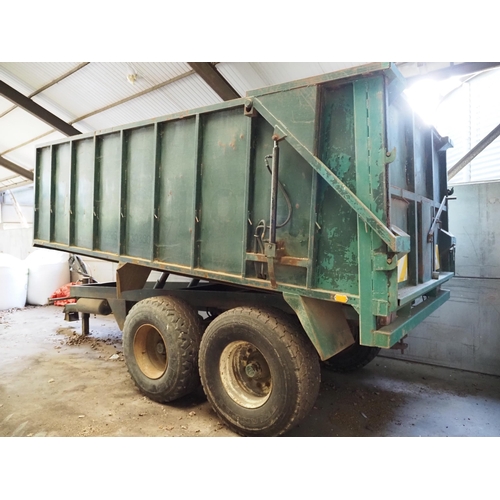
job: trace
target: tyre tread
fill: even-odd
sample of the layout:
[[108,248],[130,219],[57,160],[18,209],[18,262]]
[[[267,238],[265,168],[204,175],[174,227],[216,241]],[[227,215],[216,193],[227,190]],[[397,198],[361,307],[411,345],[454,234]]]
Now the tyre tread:
[[144,299],[133,306],[125,322],[124,332],[127,327],[127,321],[131,322],[134,316],[146,311],[150,313],[152,309],[157,317],[166,319],[171,326],[175,329],[180,353],[180,365],[181,369],[178,373],[174,388],[166,395],[147,393],[134,376],[127,362],[127,368],[136,386],[152,400],[162,403],[170,402],[191,393],[199,386],[198,359],[198,353],[201,336],[199,317],[192,307],[183,301],[174,297],[166,296],[159,296]]
[[[309,340],[292,319],[285,313],[277,309],[257,307],[238,307],[224,313],[226,318],[234,317],[236,322],[238,317],[244,315],[266,325],[288,350],[293,361],[294,369],[298,383],[296,400],[294,404],[294,410],[287,421],[274,435],[282,435],[299,423],[309,412],[313,406],[319,392],[320,380],[320,370],[317,353]],[[248,435],[249,432],[228,423],[231,428],[240,435]],[[209,391],[203,383],[203,376],[202,383],[204,391],[208,395]]]

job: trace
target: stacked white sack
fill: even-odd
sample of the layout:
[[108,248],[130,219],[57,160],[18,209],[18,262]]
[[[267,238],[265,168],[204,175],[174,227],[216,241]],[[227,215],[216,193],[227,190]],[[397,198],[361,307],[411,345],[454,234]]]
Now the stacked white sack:
[[60,287],[70,282],[70,273],[67,253],[46,249],[37,249],[24,260],[29,269],[28,282],[27,303],[34,305],[44,305],[48,303],[48,298]]

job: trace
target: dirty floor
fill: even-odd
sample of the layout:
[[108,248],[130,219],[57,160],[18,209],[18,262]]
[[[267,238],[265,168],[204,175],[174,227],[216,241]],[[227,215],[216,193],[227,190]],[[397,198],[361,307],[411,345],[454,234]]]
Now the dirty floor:
[[[173,404],[163,405],[151,401],[140,394],[129,377],[122,355],[121,333],[112,317],[90,317],[91,336],[84,340],[79,337],[80,323],[65,323],[61,308],[46,306],[10,311],[0,311],[0,436],[208,436],[213,437],[236,436],[222,425],[206,400],[201,390]],[[354,374],[336,374],[323,370],[320,394],[313,410],[302,424],[290,432],[288,436],[436,436],[500,436],[500,378],[396,360],[379,356],[370,365]]]

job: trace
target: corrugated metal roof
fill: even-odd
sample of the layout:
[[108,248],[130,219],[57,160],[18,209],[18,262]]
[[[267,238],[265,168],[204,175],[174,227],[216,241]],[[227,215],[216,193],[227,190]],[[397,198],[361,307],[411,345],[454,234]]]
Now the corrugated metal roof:
[[[106,110],[75,122],[75,127],[84,133],[160,116],[188,109],[221,102],[220,97],[197,75],[190,75],[148,93],[149,89],[192,72],[189,64],[181,63],[91,63],[31,98],[46,109],[67,122],[72,122],[83,116],[109,106]],[[13,106],[10,101],[0,97],[0,113],[12,109],[0,119],[0,155],[29,170],[34,168],[36,145],[64,137],[59,133],[50,133],[52,128],[23,110]],[[80,63],[0,63],[0,75],[6,83],[25,95],[30,95],[38,89],[76,67]],[[0,166],[0,188],[26,183],[25,179]],[[138,74],[133,86],[127,79],[127,74]],[[115,102],[131,98],[128,102],[114,106]],[[144,95],[134,98],[138,94],[145,91]]]
[[28,180],[21,176],[16,176],[6,179],[1,179],[0,177],[0,192],[11,189],[23,186],[32,184],[32,181]]
[[29,113],[20,108],[16,108],[0,119],[0,156],[10,149],[35,137],[52,130],[52,128]]
[[[13,86],[22,82],[25,86],[29,87],[34,91],[44,86],[78,66],[81,63],[73,62],[34,62],[30,63],[22,62],[3,62],[0,66],[0,74],[2,74],[6,82]],[[17,81],[10,83],[6,80],[14,76]],[[16,89],[20,91],[21,89]]]
[[[33,170],[35,163],[35,156],[36,146],[61,139],[65,137],[61,132],[52,132],[11,152],[1,156],[29,170]],[[16,174],[6,169],[1,169],[7,173],[4,176],[0,171],[0,179],[11,177]]]
[[[84,123],[94,130],[99,130],[134,122],[153,118],[185,110],[222,102],[221,98],[211,89],[202,80],[198,75],[191,75],[159,89],[85,119]],[[75,125],[78,129],[82,122],[76,122]]]
[[283,83],[294,80],[319,75],[364,64],[364,62],[327,62],[321,63],[309,62],[301,63],[299,62],[257,63],[249,63],[219,63],[216,68],[241,95],[245,95],[246,91],[250,90]]
[[[40,104],[46,99],[69,112],[75,119],[128,97],[190,71],[190,67],[185,63],[92,63],[40,94],[37,99]],[[127,75],[137,72],[137,79],[133,85],[127,80]]]
[[1,115],[12,107],[12,103],[4,97],[0,96],[0,115]]

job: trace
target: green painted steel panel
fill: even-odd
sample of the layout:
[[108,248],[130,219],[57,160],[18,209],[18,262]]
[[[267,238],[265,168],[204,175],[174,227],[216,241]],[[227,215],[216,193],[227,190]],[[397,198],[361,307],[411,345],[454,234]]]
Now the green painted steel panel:
[[315,150],[315,143],[318,90],[317,86],[309,86],[273,94],[261,96],[259,99],[266,108],[272,113],[279,116],[280,120],[300,142],[312,152]]
[[127,132],[125,143],[126,164],[123,166],[126,172],[125,207],[125,232],[124,236],[125,254],[134,257],[150,258],[153,244],[153,234],[152,230],[153,216],[154,187],[155,171],[155,142],[154,127],[152,126],[142,127]]
[[35,181],[36,189],[35,225],[34,234],[35,239],[48,242],[50,239],[50,219],[51,207],[50,203],[51,191],[51,147],[45,147],[37,150],[37,165]]
[[[324,179],[320,178],[318,182],[318,226],[315,283],[318,288],[329,290],[342,290],[346,293],[358,294],[358,274],[357,215],[339,195],[335,193]],[[321,144],[320,154],[323,161],[349,189],[356,193],[356,170],[353,85],[349,84],[340,87],[326,88],[323,94],[323,110],[320,136]]]
[[[280,147],[280,164],[279,179],[290,200],[292,217],[287,225],[277,228],[276,233],[277,241],[284,246],[285,255],[300,258],[307,258],[309,251],[310,212],[311,208],[312,170],[305,160],[286,142],[281,142]],[[252,223],[251,228],[251,234],[248,244],[248,251],[253,252],[260,251],[255,233],[260,221],[265,221],[265,225],[269,227],[270,211],[271,175],[264,160],[273,150],[273,128],[261,117],[257,117],[256,121],[254,142],[255,150],[251,179],[251,198],[249,218]],[[278,276],[285,282],[305,286],[306,275],[303,269],[278,264],[276,271]],[[284,224],[289,214],[289,209],[282,191],[278,189],[278,200],[277,221],[278,225]],[[250,267],[249,274],[254,277],[256,264],[253,271]]]
[[73,236],[73,244],[78,247],[85,248],[92,248],[94,235],[93,221],[94,217],[94,179],[95,169],[90,169],[88,165],[93,165],[95,149],[93,137],[83,140],[74,142],[75,152],[75,176],[73,189],[75,198],[74,207],[72,210],[74,223]]
[[387,139],[390,151],[396,147],[396,157],[393,163],[390,164],[389,169],[391,186],[396,186],[403,189],[412,190],[413,182],[409,175],[408,169],[413,168],[412,161],[412,149],[413,145],[408,143],[411,138],[408,133],[409,126],[412,125],[407,123],[409,119],[412,119],[412,115],[408,108],[409,104],[405,101],[400,99],[387,108],[387,117],[388,127],[387,125],[388,137]]
[[69,244],[69,209],[70,199],[69,195],[70,187],[70,143],[65,144],[60,144],[55,147],[55,155],[53,178],[53,186],[54,190],[53,197],[53,208],[52,215],[53,219],[51,240],[65,244]]
[[96,194],[96,211],[98,222],[96,230],[97,248],[101,251],[116,255],[120,254],[120,223],[121,219],[120,202],[121,191],[120,187],[121,171],[121,142],[119,133],[113,133],[104,135],[97,138],[96,171],[99,180],[98,185],[98,191]]
[[247,117],[238,109],[207,114],[203,119],[202,134],[202,143],[200,163],[200,188],[201,196],[198,210],[200,224],[198,244],[199,260],[196,267],[218,270],[225,273],[240,274],[242,253],[241,228],[246,215],[246,208],[243,203],[245,196],[246,161],[248,152],[246,150]]
[[[191,244],[192,236],[195,226],[195,216],[193,208],[195,194],[194,189],[196,177],[196,167],[195,118],[184,119],[167,123],[163,126],[160,147],[161,151],[160,160],[159,184],[158,241],[156,247],[156,259],[163,262],[189,266],[191,262]],[[179,206],[185,207],[179,211]]]

